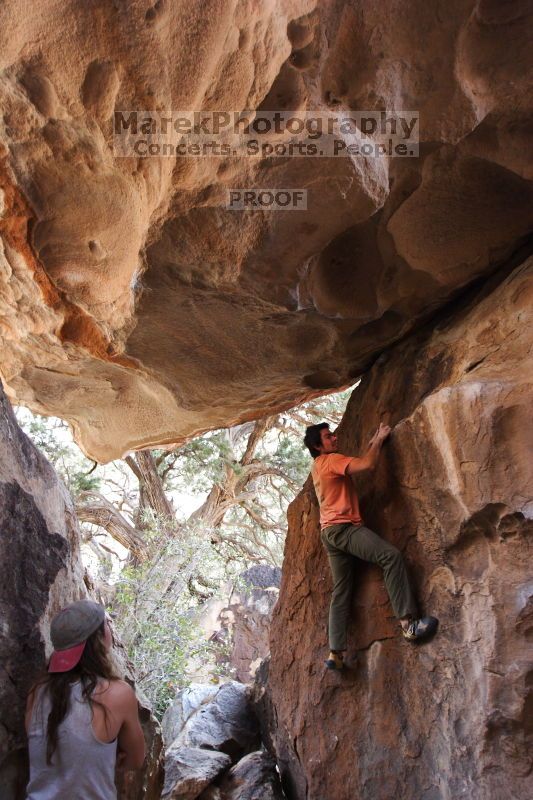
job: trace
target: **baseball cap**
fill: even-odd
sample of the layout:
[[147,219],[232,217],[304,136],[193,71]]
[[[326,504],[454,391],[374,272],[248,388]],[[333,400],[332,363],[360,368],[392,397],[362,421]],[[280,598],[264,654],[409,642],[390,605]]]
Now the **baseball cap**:
[[79,661],[83,653],[87,638],[98,629],[105,619],[105,610],[103,606],[93,601],[87,600],[79,600],[65,607],[52,620],[50,631],[51,639],[54,649],[49,662],[48,672],[66,672],[73,668]]

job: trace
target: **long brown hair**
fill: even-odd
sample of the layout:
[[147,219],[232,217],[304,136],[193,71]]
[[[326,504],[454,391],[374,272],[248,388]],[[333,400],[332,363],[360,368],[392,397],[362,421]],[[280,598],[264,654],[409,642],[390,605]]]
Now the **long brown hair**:
[[59,673],[46,673],[36,682],[31,691],[36,698],[36,690],[41,687],[48,693],[51,701],[51,709],[48,716],[47,729],[46,764],[51,765],[52,757],[58,747],[58,728],[69,711],[71,698],[71,685],[79,680],[82,685],[82,696],[92,709],[94,704],[102,707],[107,722],[107,710],[103,704],[92,697],[99,679],[116,680],[118,676],[114,674],[104,639],[105,633],[105,621],[101,626],[88,638],[82,655],[77,665],[67,672]]

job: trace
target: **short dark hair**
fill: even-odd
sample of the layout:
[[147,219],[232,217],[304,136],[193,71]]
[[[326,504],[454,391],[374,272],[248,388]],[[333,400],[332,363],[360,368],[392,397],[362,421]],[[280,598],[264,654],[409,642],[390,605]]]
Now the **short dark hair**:
[[321,453],[316,449],[322,444],[321,433],[322,429],[329,429],[329,423],[323,422],[318,424],[312,425],[307,427],[304,439],[304,444],[309,450],[313,458],[317,458]]

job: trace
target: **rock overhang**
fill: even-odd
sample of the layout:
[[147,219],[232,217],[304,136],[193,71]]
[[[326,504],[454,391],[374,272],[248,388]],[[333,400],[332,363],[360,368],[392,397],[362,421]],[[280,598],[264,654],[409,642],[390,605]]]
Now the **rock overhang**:
[[[380,4],[319,3],[294,0],[259,6],[251,12],[240,3],[136,4],[122,10],[102,5],[97,14],[83,7],[42,2],[39,18],[18,22],[13,2],[4,4],[0,94],[4,118],[0,130],[2,195],[0,277],[3,298],[0,371],[11,400],[68,419],[84,452],[102,463],[138,447],[174,445],[199,432],[286,408],[320,392],[347,385],[387,346],[413,328],[472,281],[492,272],[518,249],[531,229],[533,200],[531,161],[525,144],[531,129],[531,99],[526,73],[515,64],[528,61],[525,17],[518,1],[512,9],[471,2],[439,24],[430,8],[406,2],[400,19]],[[112,151],[113,112],[119,108],[228,108],[316,110],[324,114],[383,108],[396,112],[408,106],[420,112],[420,154],[418,158],[117,158]],[[227,190],[234,186],[307,189],[307,211],[230,211],[225,206]],[[425,47],[414,46],[423,32]]]

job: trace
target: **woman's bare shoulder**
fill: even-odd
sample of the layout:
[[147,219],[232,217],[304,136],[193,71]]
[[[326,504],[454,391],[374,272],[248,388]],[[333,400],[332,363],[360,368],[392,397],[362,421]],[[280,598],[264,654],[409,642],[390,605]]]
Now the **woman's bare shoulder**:
[[124,680],[116,678],[114,679],[101,679],[94,695],[100,695],[102,699],[111,700],[115,702],[127,702],[135,698],[135,693],[132,687]]

